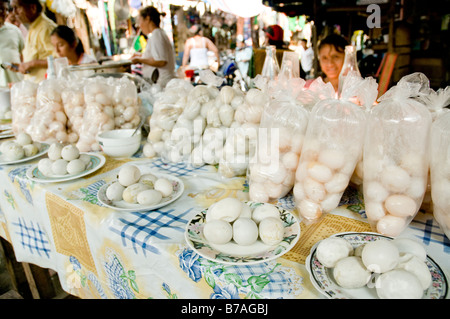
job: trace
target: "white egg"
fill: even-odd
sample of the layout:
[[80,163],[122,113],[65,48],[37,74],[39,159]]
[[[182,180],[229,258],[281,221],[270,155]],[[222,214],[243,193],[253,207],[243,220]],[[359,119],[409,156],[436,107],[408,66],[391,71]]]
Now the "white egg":
[[300,182],[296,182],[294,185],[293,189],[293,193],[295,201],[299,202],[301,200],[305,198],[305,193],[303,188],[303,184]]
[[333,176],[329,181],[325,183],[325,190],[329,193],[340,193],[344,192],[347,187],[349,183],[349,176],[345,174],[339,173],[337,173],[333,175]]
[[268,195],[265,187],[263,183],[252,182],[249,187],[249,196],[250,200],[257,202],[268,202],[269,200],[269,195]]
[[154,183],[154,189],[159,191],[161,192],[163,197],[167,197],[171,195],[173,192],[173,187],[171,182],[167,179],[163,178],[158,178]]
[[49,158],[54,161],[61,158],[61,152],[64,146],[60,143],[54,143],[52,144],[51,144],[48,150],[48,154],[47,152]]
[[379,202],[383,201],[388,197],[389,193],[384,186],[380,183],[376,181],[369,181],[363,184],[364,196],[367,200],[371,200]]
[[90,163],[91,159],[91,156],[87,154],[80,154],[79,159],[83,161],[85,165],[86,168]]
[[233,235],[233,229],[230,223],[223,220],[217,219],[218,220],[213,220],[206,222],[203,228],[203,235],[210,243],[215,244],[226,244],[232,239]]
[[153,188],[154,187],[154,183],[156,182],[158,178],[154,175],[150,173],[145,173],[147,174],[142,174],[139,180],[139,183],[142,183],[147,185]]
[[95,101],[98,103],[105,105],[111,105],[111,100],[106,94],[102,93],[99,93],[95,95]]
[[138,182],[140,177],[141,177],[141,173],[138,167],[134,165],[126,165],[121,168],[118,174],[118,180],[122,185],[126,187],[136,183]]
[[367,270],[362,261],[360,257],[353,256],[349,256],[342,259],[338,260],[333,270],[333,276],[339,286],[350,289],[363,287],[367,284],[371,277],[371,272]]
[[135,116],[136,112],[136,108],[131,106],[126,108],[123,114],[123,118],[127,121],[130,121]]
[[321,201],[325,198],[326,194],[326,192],[325,188],[323,184],[309,177],[306,177],[303,184],[305,194],[309,199],[317,203]]
[[33,156],[37,154],[39,151],[39,149],[36,145],[32,144],[25,144],[27,145],[23,145],[24,156],[27,157]]
[[282,162],[285,167],[290,170],[295,170],[297,167],[299,158],[297,154],[293,152],[288,152],[283,155],[282,156]]
[[252,219],[248,218],[239,218],[234,221],[233,226],[233,238],[235,242],[239,245],[247,246],[252,244],[256,242],[259,233],[258,231],[258,227]]
[[415,240],[414,240],[407,238],[396,238],[391,242],[398,248],[401,260],[404,255],[413,255],[423,262],[425,262],[427,254],[425,249],[423,245]]
[[50,177],[52,174],[52,166],[53,162],[51,159],[47,158],[42,158],[38,163],[38,168],[41,173],[45,176]]
[[267,217],[260,221],[259,226],[258,224],[259,230],[259,234],[260,238],[265,244],[270,245],[276,245],[282,241],[284,237],[284,225],[282,221],[281,221],[279,217]]
[[316,220],[320,218],[322,214],[322,210],[320,205],[319,204],[306,199],[302,199],[299,203],[297,208],[301,216],[303,217],[308,221]]
[[422,286],[418,278],[413,274],[408,271],[401,269],[395,269],[382,274],[381,274],[376,281],[376,290],[377,294],[380,299],[421,299],[423,295],[423,291]]
[[349,256],[353,255],[353,248],[351,244],[343,238],[337,237],[329,237],[320,241],[316,249],[316,255],[319,262],[324,266],[329,268],[334,267],[339,260]]
[[380,202],[371,201],[367,201],[366,203],[365,201],[365,212],[369,221],[377,221],[379,220],[386,215],[386,211],[384,207],[384,204]]
[[264,219],[269,217],[280,218],[280,213],[277,207],[274,205],[268,203],[264,203],[264,204],[258,206],[254,208],[252,215],[252,219],[258,224]]
[[123,198],[123,200],[127,202],[127,203],[131,203],[133,204],[137,203],[137,195],[141,192],[149,189],[151,188],[147,185],[140,183],[135,183],[126,187],[122,194]]
[[61,149],[61,157],[66,160],[69,161],[71,161],[79,158],[80,153],[78,149],[75,145],[70,144],[65,146]]
[[426,178],[414,177],[412,177],[411,180],[410,184],[406,190],[406,194],[411,197],[415,199],[422,199],[426,191],[427,182]]
[[393,269],[398,265],[399,261],[399,252],[396,246],[390,241],[386,239],[381,239],[366,243],[362,252],[361,258],[364,264],[369,271],[377,273],[383,273],[389,271]]
[[85,170],[86,166],[85,163],[80,159],[76,158],[74,159],[69,161],[67,165],[67,172],[71,175],[79,174]]
[[342,196],[339,192],[339,194],[327,194],[323,200],[320,203],[321,208],[323,212],[327,213],[338,207]]
[[16,141],[12,140],[8,140],[4,142],[3,142],[0,147],[0,152],[5,153],[8,148],[14,144],[17,144]]
[[320,152],[318,158],[319,162],[323,163],[324,164],[328,167],[334,170],[338,170],[344,166],[345,162],[345,155],[342,151],[334,149],[325,149]]
[[66,175],[67,173],[67,169],[68,161],[60,158],[54,161],[51,168],[53,174],[59,176]]
[[419,280],[422,286],[423,291],[424,290],[428,289],[431,284],[432,280],[431,274],[429,269],[425,262],[421,260],[417,257],[413,255],[409,254],[409,258],[403,261],[399,264],[397,268],[406,270],[410,272],[416,276]]
[[106,192],[106,196],[109,200],[114,201],[121,201],[123,198],[123,193],[125,189],[125,187],[118,182],[116,181],[107,187]]
[[217,219],[221,219],[231,223],[239,217],[242,209],[242,203],[239,199],[231,197],[226,198],[222,199],[212,205],[208,210],[207,216],[207,220]]
[[144,147],[143,148],[143,155],[148,158],[152,158],[156,156],[156,152],[152,144],[150,143],[145,143]]
[[324,183],[330,181],[333,175],[332,171],[329,167],[316,162],[311,162],[308,166],[308,174],[316,181]]
[[400,167],[393,165],[385,168],[382,173],[381,180],[384,186],[389,190],[396,192],[404,192],[410,184],[410,177],[408,173]]
[[21,159],[25,156],[24,150],[22,146],[16,143],[12,143],[7,146],[5,152],[4,151],[5,158],[9,161],[13,161]]
[[155,205],[161,202],[162,197],[163,197],[160,191],[153,189],[148,189],[138,193],[137,198],[137,203],[141,205],[147,205],[145,206]]
[[388,236],[395,237],[399,235],[402,232],[406,226],[406,222],[405,218],[395,216],[388,214],[387,214],[379,220],[378,221],[376,226],[377,232]]
[[412,216],[416,213],[418,208],[414,200],[408,196],[399,194],[395,194],[388,197],[385,202],[385,206],[387,211],[391,214],[398,217],[408,217]]
[[23,146],[30,144],[32,144],[32,139],[30,135],[24,132],[22,132],[18,134],[16,138],[16,142],[20,145]]

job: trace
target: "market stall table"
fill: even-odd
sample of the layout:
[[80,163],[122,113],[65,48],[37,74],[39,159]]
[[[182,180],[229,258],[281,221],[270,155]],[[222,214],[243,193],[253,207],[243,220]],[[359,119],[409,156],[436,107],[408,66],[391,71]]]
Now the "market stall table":
[[[44,268],[51,268],[57,272],[63,289],[73,295],[84,298],[325,298],[313,285],[305,265],[305,261],[315,243],[334,234],[347,231],[362,232],[372,231],[366,219],[361,194],[350,186],[344,194],[339,207],[316,224],[306,226],[302,222],[300,238],[291,250],[279,258],[252,265],[232,265],[215,262],[204,258],[187,245],[185,238],[186,225],[194,216],[220,199],[231,196],[248,201],[248,186],[244,177],[224,178],[218,173],[215,166],[208,165],[196,168],[182,163],[165,163],[158,159],[143,158],[140,151],[129,159],[117,159],[106,157],[106,164],[96,172],[76,180],[54,183],[37,183],[26,178],[26,172],[38,159],[16,165],[0,165],[0,235],[12,244],[18,261],[32,263]],[[98,201],[97,194],[101,186],[115,179],[121,166],[131,162],[143,170],[170,174],[181,179],[185,185],[183,195],[173,203],[152,211],[142,212],[123,212],[106,207]],[[417,240],[425,246],[428,254],[441,268],[448,278],[450,267],[450,243],[431,214],[420,212],[401,236]],[[275,203],[288,210],[295,207],[291,194]],[[439,278],[444,284],[446,290],[446,278]]]

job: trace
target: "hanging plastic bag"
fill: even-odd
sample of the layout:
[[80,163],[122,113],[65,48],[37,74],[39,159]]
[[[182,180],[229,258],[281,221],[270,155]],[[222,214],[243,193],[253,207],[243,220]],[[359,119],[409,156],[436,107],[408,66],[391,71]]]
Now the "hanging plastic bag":
[[362,154],[366,121],[366,110],[362,107],[349,100],[364,100],[367,108],[371,106],[376,96],[377,85],[374,79],[370,78],[363,79],[355,76],[348,76],[345,81],[341,99],[327,99],[319,101],[312,109],[298,167],[296,171],[296,179],[293,192],[297,210],[306,223],[316,222],[325,215],[337,207],[344,191],[347,187],[351,176]]
[[77,82],[68,82],[61,94],[64,110],[67,117],[67,123],[68,143],[77,143],[79,138],[80,130],[83,124],[83,117],[85,108],[84,89],[84,80]]
[[380,103],[372,109],[367,121],[367,130],[364,148],[364,169],[363,190],[366,214],[369,222],[375,231],[389,236],[396,237],[406,228],[418,211],[426,189],[429,164],[429,141],[431,121],[431,115],[425,106],[414,99],[420,95],[422,84],[404,79],[379,98]]

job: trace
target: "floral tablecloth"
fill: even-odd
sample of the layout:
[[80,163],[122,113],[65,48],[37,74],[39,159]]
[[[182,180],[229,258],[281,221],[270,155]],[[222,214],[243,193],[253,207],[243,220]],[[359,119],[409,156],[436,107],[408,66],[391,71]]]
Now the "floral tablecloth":
[[[63,289],[71,294],[84,298],[302,298],[324,298],[313,286],[304,264],[312,246],[318,241],[333,234],[346,231],[371,231],[365,217],[361,196],[356,189],[349,187],[342,198],[340,206],[319,223],[307,226],[301,223],[301,236],[294,248],[283,256],[274,260],[254,265],[227,265],[211,261],[200,256],[186,244],[184,233],[188,221],[211,204],[225,197],[232,196],[248,201],[248,186],[244,177],[226,179],[219,175],[215,166],[204,166],[197,168],[184,164],[167,164],[158,159],[153,160],[142,158],[139,154],[132,159],[120,160],[107,157],[106,163],[100,170],[80,179],[66,182],[42,184],[30,181],[26,176],[27,169],[38,160],[15,165],[0,166],[0,235],[12,243],[17,259],[57,271]],[[131,161],[145,172],[162,172],[177,176],[184,182],[185,188],[183,195],[173,203],[151,212],[120,212],[104,206],[97,200],[97,192],[101,186],[115,179],[121,166]],[[441,267],[448,276],[450,268],[450,244],[431,214],[419,212],[415,219],[401,235],[421,241],[426,247],[428,253]],[[294,205],[291,194],[274,203],[286,209],[292,209]]]

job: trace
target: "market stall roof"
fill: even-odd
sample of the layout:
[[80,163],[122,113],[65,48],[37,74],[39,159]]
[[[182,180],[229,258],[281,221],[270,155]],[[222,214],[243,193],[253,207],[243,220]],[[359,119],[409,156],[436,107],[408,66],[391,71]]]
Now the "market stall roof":
[[238,0],[204,0],[204,2],[209,3],[220,9],[222,11],[236,15],[240,17],[247,18],[253,17],[258,15],[266,8],[263,4],[263,0],[244,0],[246,1]]
[[288,16],[292,16],[307,15],[312,16],[314,13],[314,1],[308,0],[263,0],[263,4],[270,7],[274,10],[278,12],[283,12]]

